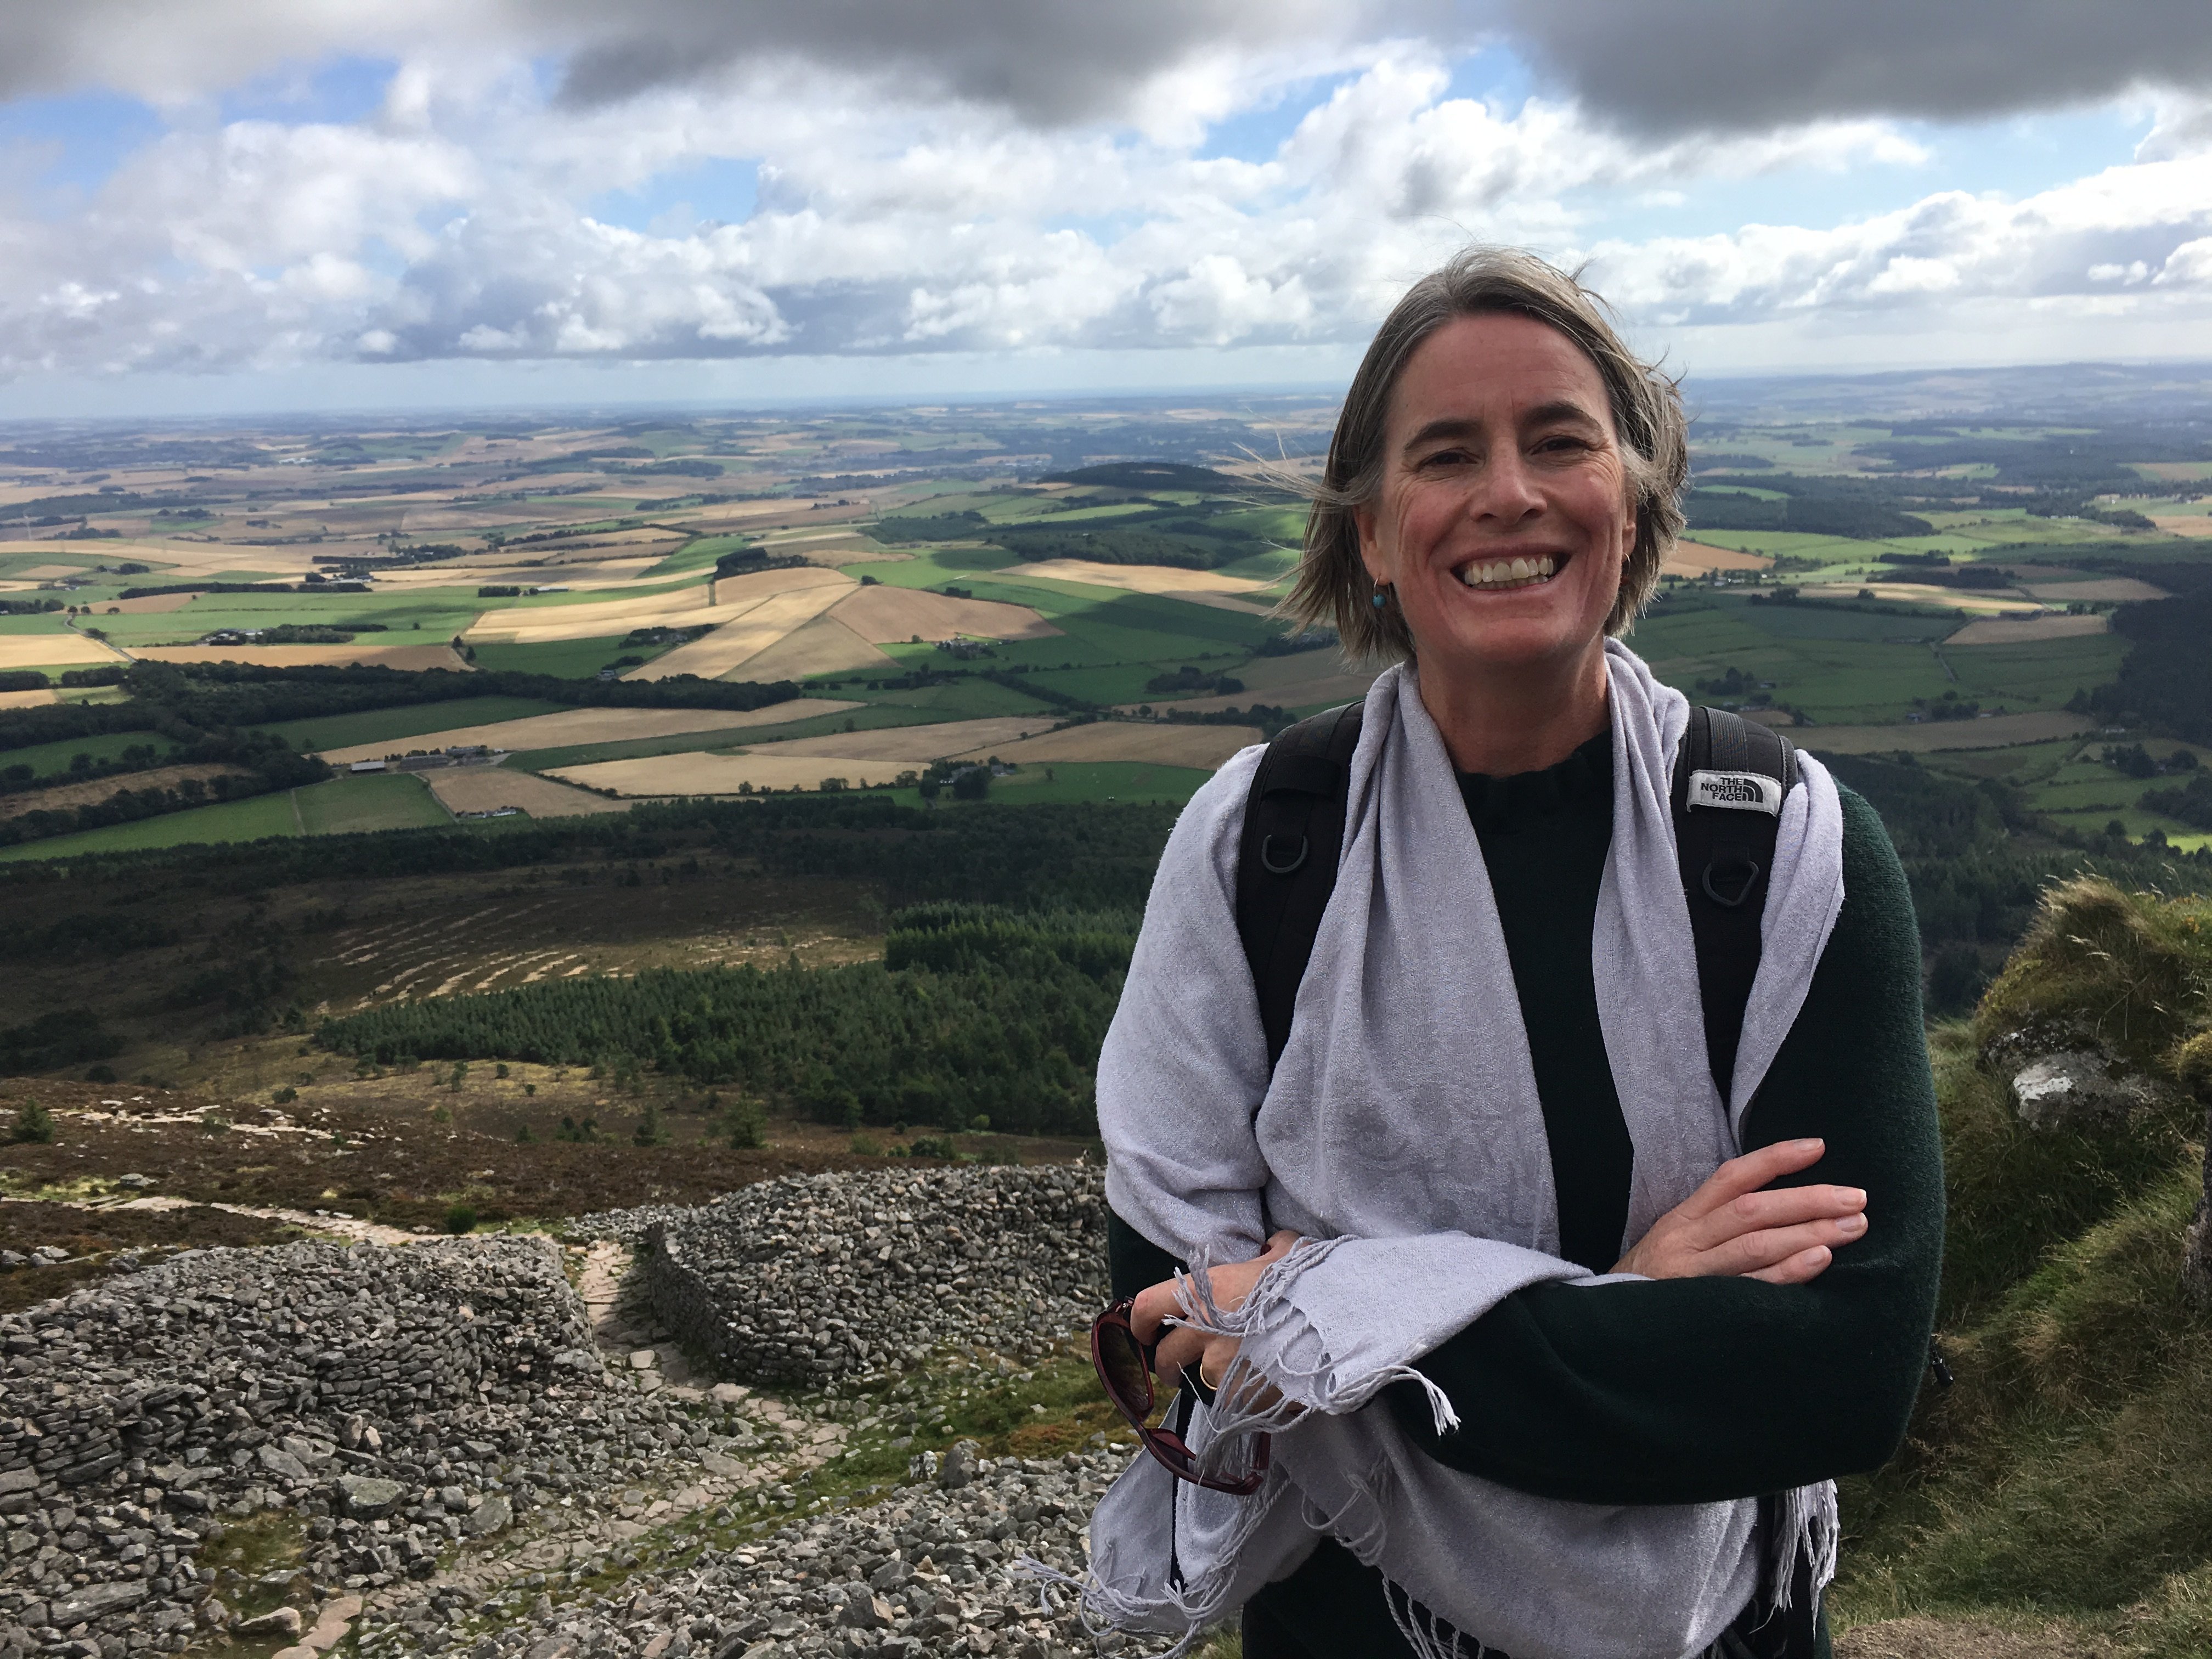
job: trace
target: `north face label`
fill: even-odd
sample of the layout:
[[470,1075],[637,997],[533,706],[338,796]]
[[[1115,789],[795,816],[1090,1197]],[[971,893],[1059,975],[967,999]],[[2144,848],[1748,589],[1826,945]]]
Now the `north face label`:
[[1779,816],[1784,793],[1780,781],[1759,774],[1693,769],[1688,780],[1688,805],[1766,812]]

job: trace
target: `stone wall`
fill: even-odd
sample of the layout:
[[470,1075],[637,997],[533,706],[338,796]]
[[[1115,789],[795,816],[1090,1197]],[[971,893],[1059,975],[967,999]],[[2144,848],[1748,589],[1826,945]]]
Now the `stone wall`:
[[973,1343],[1012,1357],[1031,1357],[1097,1315],[1107,1299],[1103,1171],[1093,1166],[997,1166],[793,1176],[745,1188],[706,1207],[630,1213],[641,1268],[658,1316],[682,1340],[711,1355],[727,1375],[745,1381],[811,1384],[909,1364],[942,1342]]
[[623,1414],[666,1414],[609,1383],[556,1249],[543,1239],[429,1243],[404,1249],[307,1243],[270,1249],[199,1250],[0,1320],[0,1656],[48,1647],[74,1635],[85,1654],[181,1650],[196,1627],[227,1622],[212,1575],[194,1559],[224,1527],[268,1509],[291,1509],[305,1521],[313,1577],[327,1586],[375,1586],[428,1571],[438,1548],[465,1534],[494,1531],[531,1500],[551,1447],[573,1445],[580,1417],[625,1427]]

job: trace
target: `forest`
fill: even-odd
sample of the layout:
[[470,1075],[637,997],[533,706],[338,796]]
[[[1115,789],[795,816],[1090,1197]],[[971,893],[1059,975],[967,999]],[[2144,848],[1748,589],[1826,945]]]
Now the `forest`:
[[483,1058],[599,1067],[619,1079],[644,1064],[700,1085],[724,1085],[775,1100],[823,1122],[1087,1134],[1095,1131],[1091,1082],[1099,1045],[1114,1013],[1135,930],[1136,915],[1014,910],[971,904],[913,908],[892,916],[884,961],[826,969],[718,969],[541,983],[506,993],[395,1004],[321,1024],[316,1042],[374,1066]]

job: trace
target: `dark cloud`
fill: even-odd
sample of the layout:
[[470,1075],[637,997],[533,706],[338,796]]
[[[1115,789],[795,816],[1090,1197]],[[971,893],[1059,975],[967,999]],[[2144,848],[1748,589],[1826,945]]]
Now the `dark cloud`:
[[1262,7],[1243,0],[942,0],[923,5],[910,0],[647,0],[625,9],[611,29],[607,9],[594,6],[590,15],[602,28],[572,56],[562,91],[566,102],[587,105],[618,100],[652,88],[712,75],[733,64],[786,58],[895,78],[923,96],[946,95],[1009,108],[1025,119],[1046,125],[1115,113],[1145,82],[1208,48],[1261,49],[1278,40],[1336,34],[1366,20],[1361,5],[1298,0]]
[[1824,118],[1879,115],[1963,120],[2094,100],[2141,84],[2212,87],[2212,6],[2201,0],[1501,0],[1504,26],[1541,68],[1583,100],[1590,115],[1615,125],[1655,133],[1764,130]]

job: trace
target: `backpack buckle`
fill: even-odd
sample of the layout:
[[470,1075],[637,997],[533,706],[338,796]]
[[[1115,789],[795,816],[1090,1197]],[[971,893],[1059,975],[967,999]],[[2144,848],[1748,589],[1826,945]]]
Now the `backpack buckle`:
[[[1731,858],[1725,854],[1707,864],[1701,878],[1703,890],[1714,903],[1730,909],[1740,907],[1749,896],[1762,873],[1762,866],[1745,854],[1737,851]],[[1724,894],[1715,886],[1715,872],[1723,869],[1723,858],[1727,860],[1724,878],[1740,871],[1743,872],[1741,884],[1732,896]]]
[[1270,834],[1261,838],[1259,848],[1259,856],[1263,867],[1271,874],[1285,877],[1294,872],[1304,864],[1310,851],[1309,840],[1302,835],[1298,839],[1296,852],[1285,861],[1279,861],[1272,849],[1278,838],[1274,834]]

